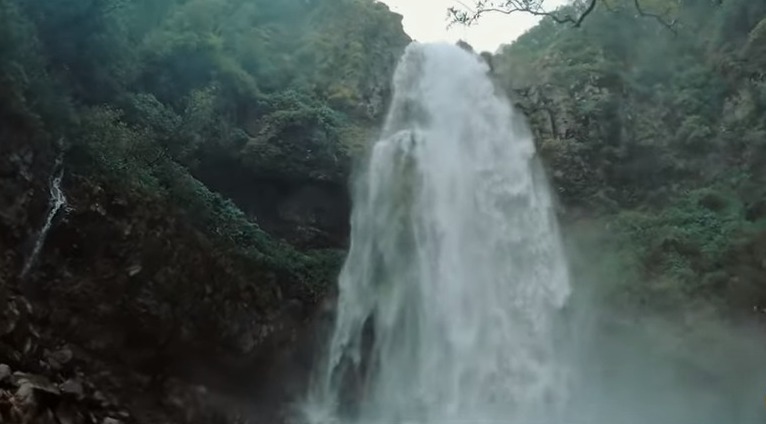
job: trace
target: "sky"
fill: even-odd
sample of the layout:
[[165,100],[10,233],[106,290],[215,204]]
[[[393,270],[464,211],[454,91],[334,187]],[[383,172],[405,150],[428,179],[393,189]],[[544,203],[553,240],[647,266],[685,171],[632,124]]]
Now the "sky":
[[[509,15],[495,13],[484,15],[478,23],[468,27],[461,25],[453,25],[451,29],[447,28],[448,22],[447,9],[452,6],[460,8],[463,4],[471,5],[474,0],[379,0],[389,6],[391,10],[404,16],[404,30],[414,39],[421,42],[446,41],[454,42],[461,39],[472,45],[475,50],[495,52],[500,45],[510,43],[538,22],[539,18],[523,13],[516,13]],[[550,8],[564,2],[564,0],[547,0],[546,7]]]

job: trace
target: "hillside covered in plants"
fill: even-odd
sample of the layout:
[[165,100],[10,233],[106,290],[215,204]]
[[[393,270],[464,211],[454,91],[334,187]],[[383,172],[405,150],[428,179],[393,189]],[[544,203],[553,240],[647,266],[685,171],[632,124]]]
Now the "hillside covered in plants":
[[[144,1],[94,0],[53,1],[1,0],[0,5],[0,305],[0,362],[10,370],[47,379],[31,388],[22,377],[0,375],[0,421],[31,422],[157,422],[211,422],[210,396],[201,399],[193,384],[206,384],[216,392],[239,393],[238,386],[263,386],[272,372],[284,378],[261,403],[271,411],[292,385],[273,357],[291,361],[293,348],[312,338],[304,334],[333,283],[346,245],[349,203],[346,188],[352,156],[378,127],[388,97],[391,72],[408,39],[401,27],[401,17],[368,0],[299,1],[181,0]],[[57,174],[67,203],[53,212],[52,192]],[[18,386],[33,391],[29,399],[13,395]],[[47,390],[54,393],[54,405],[43,400]],[[52,211],[50,232],[41,231]]]
[[759,316],[766,305],[766,199],[764,165],[766,161],[766,83],[764,79],[766,35],[766,2],[744,0],[690,1],[644,2],[645,12],[656,12],[664,21],[638,15],[632,2],[601,2],[577,29],[547,18],[493,58],[498,79],[530,118],[538,146],[560,200],[560,209],[572,242],[583,257],[572,260],[590,268],[579,270],[606,284],[608,293],[622,299],[621,308],[638,306],[669,314],[693,310],[696,302],[729,318]]

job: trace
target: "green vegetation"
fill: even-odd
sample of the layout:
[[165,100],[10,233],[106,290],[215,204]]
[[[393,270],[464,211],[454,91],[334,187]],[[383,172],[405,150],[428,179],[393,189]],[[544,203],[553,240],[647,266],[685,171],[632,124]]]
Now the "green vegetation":
[[406,41],[399,18],[372,0],[270,0],[72,0],[53,2],[45,0],[0,0],[0,124],[15,128],[11,136],[29,137],[43,151],[55,151],[55,140],[65,140],[67,167],[94,185],[104,185],[108,190],[173,205],[197,228],[217,243],[222,251],[242,255],[268,269],[291,274],[301,281],[324,275],[338,263],[337,253],[300,253],[265,233],[230,201],[213,192],[193,175],[207,157],[228,157],[250,174],[272,179],[343,181],[350,151],[379,119],[391,67]]
[[[212,191],[198,177],[201,166],[211,158],[223,158],[258,178],[291,182],[312,181],[344,183],[349,156],[361,146],[380,118],[393,65],[406,41],[399,18],[373,0],[65,0],[0,0],[0,120],[2,137],[22,136],[53,151],[59,138],[66,142],[68,167],[95,185],[176,206],[185,218],[219,245],[222,252],[230,252],[310,283],[308,275],[326,275],[338,253],[300,253],[264,232],[231,201]],[[576,29],[548,17],[493,59],[496,75],[530,118],[541,152],[565,209],[566,226],[579,251],[607,252],[588,259],[600,280],[617,282],[609,292],[668,310],[682,301],[699,300],[743,311],[766,303],[762,267],[766,218],[766,85],[766,3],[749,0],[693,0],[666,2],[642,0],[640,17],[632,0],[605,0],[578,4],[558,11],[556,17],[588,15]]]
[[751,252],[762,251],[766,219],[763,164],[766,157],[766,81],[763,77],[763,44],[766,4],[747,0],[677,2],[675,9],[661,12],[675,22],[672,31],[652,19],[637,19],[632,1],[601,2],[579,28],[557,24],[549,17],[499,54],[493,62],[499,79],[529,116],[554,184],[562,200],[571,240],[587,262],[597,266],[577,271],[594,279],[618,283],[608,288],[609,295],[623,300],[622,305],[641,303],[666,312],[698,301],[745,313],[766,303],[762,258]]

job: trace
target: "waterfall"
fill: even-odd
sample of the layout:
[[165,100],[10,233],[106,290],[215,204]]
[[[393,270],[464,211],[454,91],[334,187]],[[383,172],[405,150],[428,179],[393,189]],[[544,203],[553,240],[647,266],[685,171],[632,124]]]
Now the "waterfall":
[[20,276],[21,280],[25,278],[35,263],[45,242],[48,233],[52,225],[53,220],[61,209],[66,207],[67,201],[65,194],[60,186],[64,175],[63,155],[60,155],[57,159],[54,166],[50,181],[49,200],[49,208],[43,225],[38,233],[31,253],[24,264]]
[[539,170],[532,137],[507,100],[494,88],[482,59],[453,45],[412,43],[402,57],[394,77],[394,98],[380,139],[374,144],[365,168],[355,181],[350,253],[340,274],[337,319],[326,360],[316,376],[303,412],[308,422],[421,423],[521,423],[554,422],[567,397],[566,368],[557,358],[555,322],[571,291],[547,183]]

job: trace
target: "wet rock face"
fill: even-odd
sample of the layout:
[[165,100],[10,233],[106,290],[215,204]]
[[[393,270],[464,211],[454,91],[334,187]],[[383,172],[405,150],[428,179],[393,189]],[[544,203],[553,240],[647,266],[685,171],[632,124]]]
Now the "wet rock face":
[[[7,290],[0,286],[0,305],[3,311],[0,315],[0,360],[12,365],[23,362],[27,355],[34,351],[39,333],[32,327],[33,309],[30,303],[21,296],[9,295]],[[1,374],[7,374],[10,368],[6,368]]]

